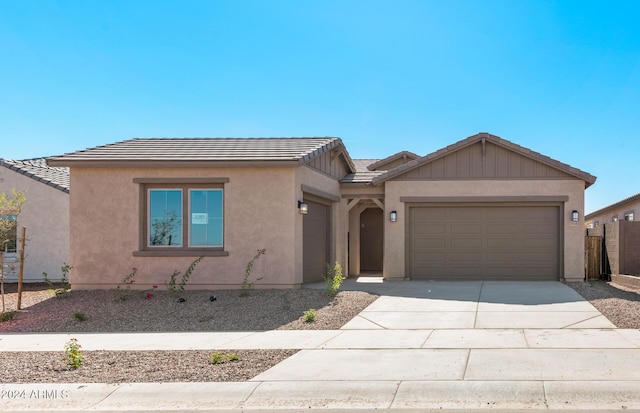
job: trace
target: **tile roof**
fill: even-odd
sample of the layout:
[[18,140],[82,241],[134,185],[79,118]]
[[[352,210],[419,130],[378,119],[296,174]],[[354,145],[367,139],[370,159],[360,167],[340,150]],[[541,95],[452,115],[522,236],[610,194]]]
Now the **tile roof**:
[[341,183],[368,184],[376,177],[384,173],[386,171],[356,171],[356,172],[345,176],[345,177],[340,180]]
[[586,172],[526,148],[494,135],[487,133],[478,133],[425,156],[401,165],[374,178],[372,184],[376,185],[439,158],[480,141],[483,139],[533,159],[537,161],[555,168],[585,181],[585,188],[595,183],[596,177]]
[[69,168],[65,167],[54,167],[48,166],[45,158],[33,158],[35,159],[18,160],[0,159],[0,165],[9,169],[67,193],[69,193]]
[[379,161],[378,159],[353,159],[353,161],[355,168],[356,172],[360,171],[363,172],[369,171],[368,166]]
[[414,160],[420,158],[420,156],[412,152],[408,151],[402,151],[383,159],[369,165],[368,168],[373,171],[378,170],[389,170],[387,169],[383,169],[382,167],[390,163],[399,159],[405,159]]
[[[69,165],[87,162],[118,162],[177,161],[230,162],[295,161],[303,163],[323,152],[343,145],[341,139],[333,137],[313,137],[309,138],[140,138],[123,141],[78,151],[47,159],[50,165]],[[353,163],[345,152],[346,158],[353,169]]]
[[585,216],[585,219],[590,219],[610,210],[617,208],[636,201],[640,200],[640,193],[638,193],[615,203],[602,208],[590,213]]

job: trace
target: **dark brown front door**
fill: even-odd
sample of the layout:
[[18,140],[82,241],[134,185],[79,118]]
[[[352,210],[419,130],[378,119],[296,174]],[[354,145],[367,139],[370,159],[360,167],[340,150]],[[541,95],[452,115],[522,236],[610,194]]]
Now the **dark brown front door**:
[[361,272],[381,272],[383,268],[383,211],[379,208],[366,208],[360,215],[360,268]]

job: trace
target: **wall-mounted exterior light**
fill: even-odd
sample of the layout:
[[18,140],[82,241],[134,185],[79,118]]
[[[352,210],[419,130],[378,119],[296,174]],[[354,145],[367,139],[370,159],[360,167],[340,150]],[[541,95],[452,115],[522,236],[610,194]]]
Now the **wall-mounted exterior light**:
[[578,222],[579,220],[579,212],[577,210],[573,210],[572,212],[571,219],[572,222]]
[[300,215],[301,214],[308,214],[308,205],[307,203],[302,201],[298,201],[298,206]]
[[397,222],[397,211],[394,210],[390,212],[390,222]]

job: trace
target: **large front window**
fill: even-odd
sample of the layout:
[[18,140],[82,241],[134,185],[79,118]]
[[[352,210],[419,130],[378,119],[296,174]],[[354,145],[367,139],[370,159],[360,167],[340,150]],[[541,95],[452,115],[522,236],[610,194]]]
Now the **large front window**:
[[228,252],[224,250],[224,186],[229,182],[228,178],[209,177],[177,178],[164,178],[150,177],[148,178],[134,178],[133,182],[140,185],[140,219],[139,250],[133,252],[133,256],[227,256]]
[[0,219],[7,221],[10,227],[9,232],[5,235],[7,235],[6,239],[0,240],[3,252],[8,254],[17,253],[17,232],[16,215],[11,215],[9,216],[0,216]]
[[219,188],[149,188],[147,196],[147,248],[192,248],[223,247],[223,190]]

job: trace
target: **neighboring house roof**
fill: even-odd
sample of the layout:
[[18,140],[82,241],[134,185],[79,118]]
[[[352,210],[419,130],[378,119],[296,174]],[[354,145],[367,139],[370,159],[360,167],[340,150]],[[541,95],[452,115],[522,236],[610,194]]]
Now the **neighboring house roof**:
[[414,160],[420,158],[420,156],[412,152],[407,151],[403,151],[383,159],[369,165],[368,166],[369,171],[384,170],[388,170],[388,168],[383,167],[398,160],[402,159],[406,162],[409,160]]
[[142,162],[147,163],[160,163],[164,166],[187,163],[191,165],[198,163],[208,165],[212,162],[228,164],[253,163],[297,163],[302,164],[327,151],[336,150],[336,155],[342,154],[353,173],[355,167],[340,138],[330,137],[312,137],[310,138],[138,138],[78,151],[46,159],[51,166],[87,166],[100,164],[119,165],[138,165]]
[[69,168],[65,167],[54,167],[48,166],[44,158],[33,158],[35,159],[18,160],[0,159],[0,165],[5,167],[11,170],[31,178],[69,194]]
[[588,220],[592,218],[600,215],[608,211],[618,208],[636,201],[640,200],[640,193],[638,193],[615,203],[595,211],[590,213],[585,216],[585,220]]
[[585,182],[585,188],[590,186],[595,182],[596,178],[588,173],[521,146],[499,137],[488,133],[479,133],[432,153],[399,166],[380,175],[372,179],[372,184],[377,185],[428,163],[471,145],[475,144],[484,140],[535,160],[536,161],[557,169],[582,180]]

